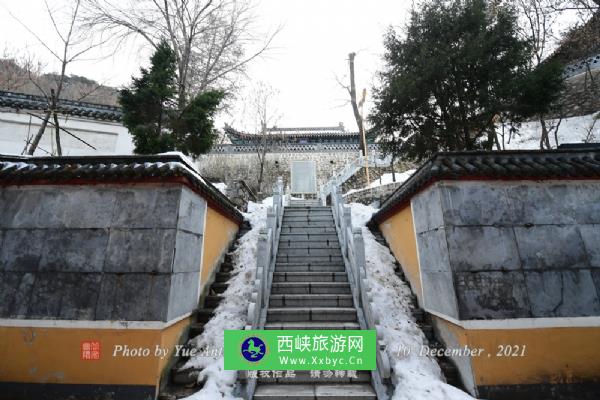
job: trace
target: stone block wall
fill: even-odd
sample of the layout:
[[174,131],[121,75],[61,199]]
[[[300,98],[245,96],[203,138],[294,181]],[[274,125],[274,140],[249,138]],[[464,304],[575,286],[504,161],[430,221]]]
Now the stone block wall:
[[[310,152],[268,153],[265,161],[262,191],[265,195],[270,195],[272,186],[276,183],[277,177],[282,176],[284,180],[284,187],[289,186],[291,160],[312,160],[317,162],[317,183],[318,187],[326,182],[336,173],[341,170],[344,166],[358,157],[359,152],[330,151],[332,152]],[[244,180],[258,196],[258,180],[260,168],[258,157],[256,153],[228,153],[226,154],[210,154],[202,156],[196,161],[201,173],[205,170],[207,175],[217,178],[230,185],[233,181]]]
[[414,197],[411,202],[414,217],[425,308],[458,320],[596,316],[600,314],[600,251],[600,182],[583,180],[579,181],[508,182],[496,181],[446,181],[435,184]]
[[159,321],[170,321],[192,311],[197,305],[199,291],[204,222],[207,205],[206,201],[185,187],[175,184],[57,186],[49,185],[4,187],[0,192],[0,318],[35,319]]

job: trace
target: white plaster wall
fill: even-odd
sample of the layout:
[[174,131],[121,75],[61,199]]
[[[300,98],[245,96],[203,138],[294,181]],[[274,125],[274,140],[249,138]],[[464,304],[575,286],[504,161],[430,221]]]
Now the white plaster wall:
[[[104,155],[119,154],[124,155],[133,153],[133,147],[132,137],[121,123],[116,122],[88,119],[70,116],[59,116],[59,124],[64,128],[96,148],[95,150],[62,131],[60,138],[63,151],[63,155]],[[0,154],[22,154],[24,148],[28,138],[33,137],[37,132],[43,120],[35,116],[43,117],[43,113],[26,110],[16,112],[12,109],[0,108]],[[43,156],[56,152],[54,140],[54,128],[49,125],[45,132],[35,153],[36,156]]]

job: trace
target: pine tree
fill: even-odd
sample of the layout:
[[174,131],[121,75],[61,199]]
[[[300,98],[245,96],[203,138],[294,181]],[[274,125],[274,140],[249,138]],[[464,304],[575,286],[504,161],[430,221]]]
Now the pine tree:
[[207,91],[191,99],[183,110],[179,110],[177,98],[176,61],[175,54],[164,40],[159,45],[152,56],[150,69],[140,68],[140,78],[134,78],[131,87],[121,90],[119,99],[123,112],[123,122],[133,136],[136,154],[151,154],[177,150],[189,155],[197,156],[208,151],[211,147],[216,136],[212,119],[225,93],[218,91]]
[[381,86],[375,89],[375,111],[371,118],[373,129],[379,132],[381,141],[397,140],[395,147],[399,157],[419,160],[440,151],[492,149],[496,139],[495,125],[499,117],[508,113],[521,118],[548,107],[555,93],[559,90],[560,78],[556,68],[545,68],[542,73],[530,69],[531,48],[529,44],[518,37],[515,11],[508,6],[489,7],[485,0],[428,1],[418,10],[413,10],[405,39],[401,37],[391,28],[385,38],[385,68],[380,74]]

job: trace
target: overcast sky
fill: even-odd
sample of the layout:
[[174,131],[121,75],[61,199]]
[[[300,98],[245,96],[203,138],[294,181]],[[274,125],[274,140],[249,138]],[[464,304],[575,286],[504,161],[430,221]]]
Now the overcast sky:
[[[348,94],[336,83],[335,76],[347,77],[347,54],[352,51],[357,52],[356,62],[357,84],[358,89],[367,88],[369,97],[375,72],[381,65],[383,34],[390,25],[405,26],[411,1],[387,0],[368,1],[348,0],[260,0],[256,12],[260,20],[260,29],[266,31],[282,24],[283,28],[273,43],[273,49],[263,58],[252,62],[248,69],[249,80],[264,80],[280,91],[277,109],[282,116],[277,126],[334,126],[342,121],[348,129],[356,130],[356,126],[350,105],[345,103]],[[18,52],[28,51],[46,62],[49,71],[58,69],[50,55],[7,11],[8,10],[45,39],[56,37],[42,0],[0,0],[0,48],[6,47]],[[140,41],[123,47],[109,58],[81,61],[71,65],[68,73],[84,76],[112,86],[121,86],[129,83],[131,75],[137,73],[141,64],[147,64],[149,50]],[[228,121],[238,127],[252,130],[252,123],[241,112],[243,105],[240,100],[229,115],[222,114],[217,119],[219,126]],[[68,2],[64,0],[48,0],[52,7],[58,7]],[[92,59],[101,55],[93,54]]]

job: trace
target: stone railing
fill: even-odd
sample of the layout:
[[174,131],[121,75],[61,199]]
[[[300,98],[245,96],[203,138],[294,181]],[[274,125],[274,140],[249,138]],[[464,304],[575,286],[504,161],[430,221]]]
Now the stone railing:
[[362,329],[376,330],[378,346],[377,355],[377,369],[372,371],[371,382],[379,400],[389,399],[391,387],[391,371],[390,362],[386,352],[385,345],[382,340],[382,330],[379,326],[379,317],[372,307],[372,299],[371,288],[367,279],[364,241],[361,228],[352,228],[351,209],[345,205],[339,186],[334,186],[332,191],[331,198],[334,219],[351,288],[354,302],[357,308],[359,322]]
[[[319,196],[323,204],[325,205],[327,201],[327,197],[331,195],[333,187],[342,185],[347,180],[355,174],[362,168],[364,167],[366,163],[364,155],[359,155],[356,159],[345,165],[344,168],[335,175],[327,182],[323,184],[320,190]],[[372,150],[368,155],[368,163],[369,167],[386,167],[390,165],[390,162],[388,158],[380,158],[378,152]]]
[[[284,198],[283,179],[279,176],[273,190],[273,206],[268,208],[267,215],[266,227],[260,230],[257,246],[257,257],[256,274],[250,303],[248,309],[246,330],[263,329],[266,322],[269,295],[270,295],[274,269],[276,260],[283,216]],[[247,371],[241,371],[239,375],[239,380],[241,385],[238,386],[239,395],[246,399],[252,399],[256,386],[256,379],[252,378],[248,378]]]

